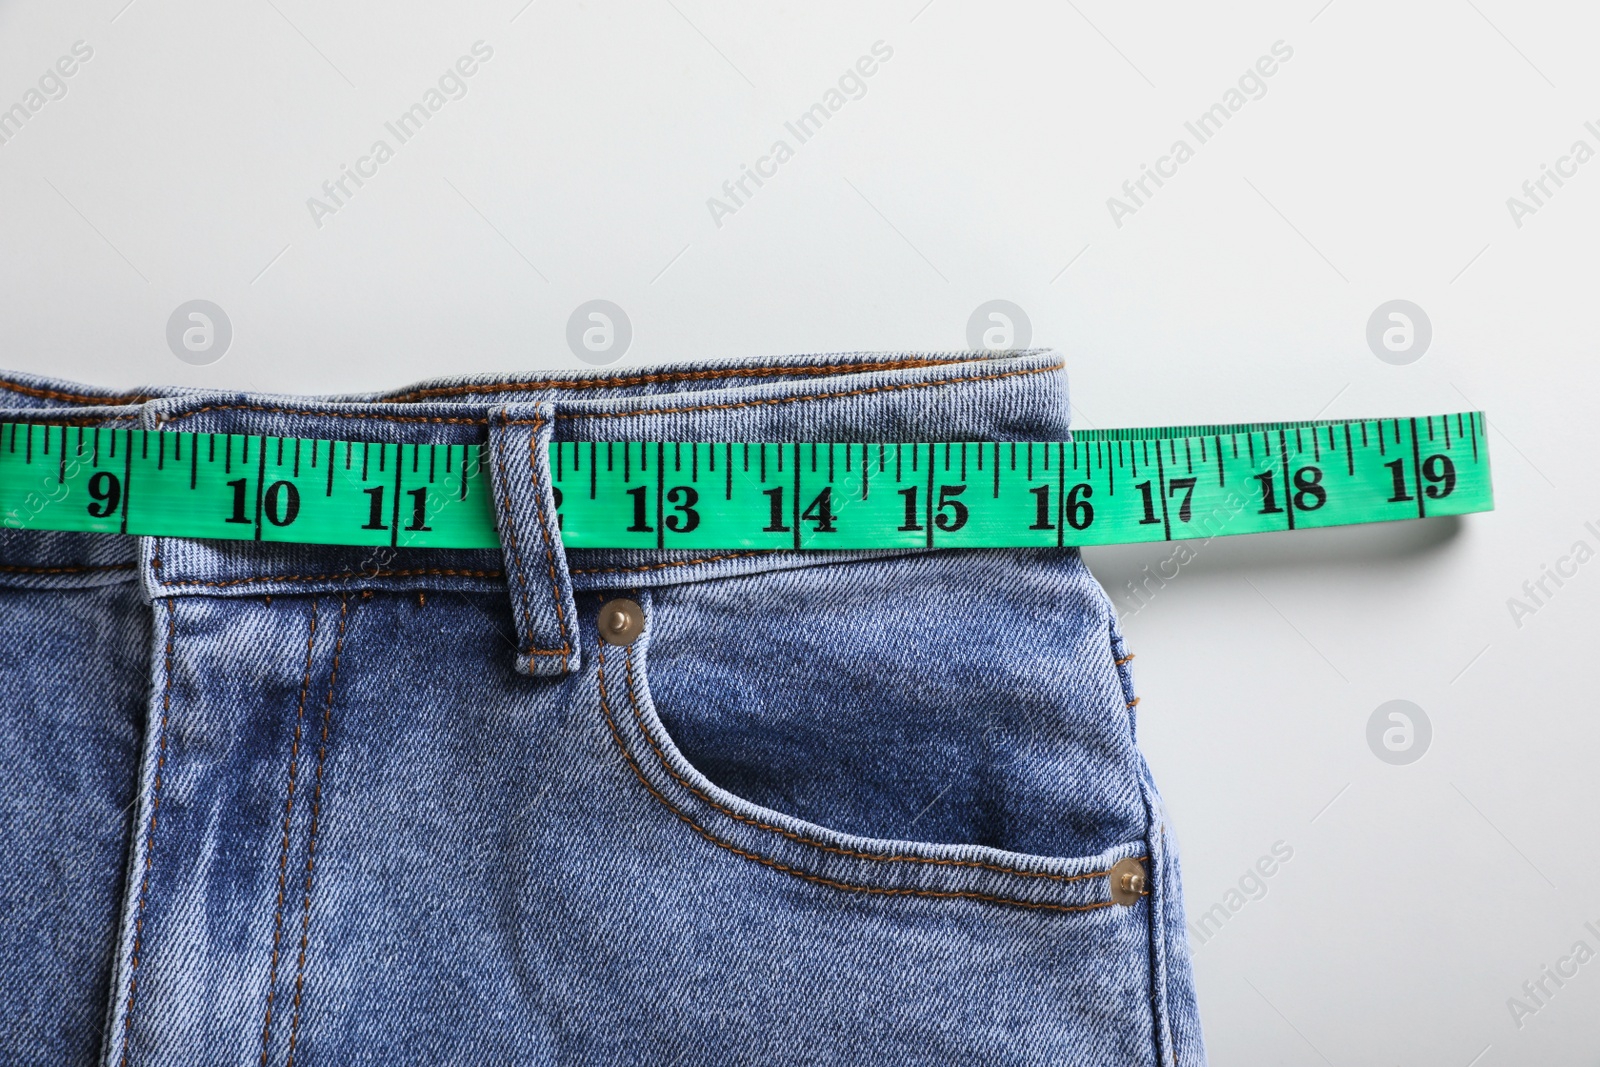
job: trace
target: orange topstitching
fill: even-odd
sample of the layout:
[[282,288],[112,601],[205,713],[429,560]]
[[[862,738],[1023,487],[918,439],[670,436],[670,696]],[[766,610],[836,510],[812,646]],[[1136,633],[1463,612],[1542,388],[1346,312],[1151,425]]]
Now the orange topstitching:
[[168,627],[165,651],[162,711],[158,729],[157,757],[151,792],[151,807],[144,849],[144,869],[139,892],[132,948],[129,959],[129,981],[122,1036],[121,1067],[127,1067],[129,1060],[129,1046],[142,942],[142,927],[153,862],[153,848],[167,748],[167,728],[171,702],[172,675],[175,639],[175,607],[169,599],[166,604]]
[[[614,418],[659,414],[670,414],[744,407],[804,402],[875,393],[993,380],[1060,370],[1064,364],[1057,361],[1041,367],[1024,368],[984,375],[969,375],[824,393],[805,394],[683,407],[663,407],[611,412],[569,412],[556,414],[557,419]],[[242,410],[297,415],[380,420],[384,421],[484,425],[488,418],[401,415],[379,412],[322,410],[246,404],[216,404],[161,417],[163,423],[180,421],[205,412],[217,410]],[[532,424],[536,419],[507,420],[507,424]]]
[[289,758],[285,811],[278,866],[276,905],[262,1041],[261,1066],[265,1067],[269,1054],[273,1002],[276,988],[287,881],[287,870],[293,809],[304,714],[310,684],[316,633],[318,599],[313,597],[310,607],[309,629],[303,681],[299,695]]
[[156,398],[152,395],[135,393],[106,396],[96,396],[45,389],[29,386],[7,379],[0,379],[0,388],[37,398],[57,400],[67,402],[111,406],[141,403]]
[[714,809],[734,820],[765,831],[774,832],[786,838],[824,851],[849,857],[876,861],[917,863],[940,866],[979,868],[1022,877],[1067,882],[1103,877],[1109,873],[1109,869],[1071,875],[1032,871],[983,861],[954,860],[905,854],[877,854],[841,848],[792,831],[780,826],[760,821],[740,814],[718,802],[681,776],[670,764],[649,727],[645,724],[635,688],[631,645],[625,652],[625,665],[629,699],[633,710],[637,727],[650,745],[663,769],[684,788]]
[[884,887],[863,885],[824,878],[740,848],[712,834],[679,809],[649,782],[620,735],[610,709],[604,672],[605,654],[603,643],[599,646],[598,669],[599,692],[601,708],[614,741],[641,784],[670,812],[708,842],[741,857],[809,882],[848,891],[891,896],[904,895],[946,899],[973,899],[1025,908],[1071,912],[1081,912],[1112,906],[1112,900],[1076,905],[1027,901],[972,891],[940,891],[911,887]]
[[293,1067],[301,1015],[313,888],[313,877],[321,804],[325,757],[328,745],[332,706],[346,626],[348,602],[348,596],[341,598],[340,618],[333,652],[328,691],[325,703],[315,769],[305,869],[301,932],[286,1067]]
[[762,378],[795,375],[823,376],[893,369],[915,369],[966,361],[941,360],[912,357],[893,361],[787,366],[762,366],[721,368],[690,372],[641,373],[600,378],[572,379],[533,379],[420,389],[381,397],[384,402],[402,403],[439,397],[550,388],[573,390],[734,378]]
[[[504,577],[504,572],[497,570],[471,570],[448,568],[413,568],[360,572],[356,571],[332,574],[256,576],[244,578],[221,580],[181,579],[157,579],[163,586],[192,586],[221,587],[268,582],[300,582],[341,580],[346,581],[358,578],[373,578],[427,576],[498,578]],[[161,566],[160,559],[154,559],[151,565],[157,569]]]

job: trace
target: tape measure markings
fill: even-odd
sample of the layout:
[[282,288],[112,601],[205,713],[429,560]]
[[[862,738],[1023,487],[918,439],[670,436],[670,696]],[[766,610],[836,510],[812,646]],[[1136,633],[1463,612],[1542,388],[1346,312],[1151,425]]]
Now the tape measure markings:
[[[1444,416],[1079,431],[1067,442],[786,443],[728,442],[559,442],[548,446],[552,487],[565,547],[718,550],[1064,546],[1142,542],[1457,514],[1493,508],[1482,413]],[[260,541],[404,547],[488,548],[499,546],[483,444],[403,444],[10,423],[0,427],[0,526]]]

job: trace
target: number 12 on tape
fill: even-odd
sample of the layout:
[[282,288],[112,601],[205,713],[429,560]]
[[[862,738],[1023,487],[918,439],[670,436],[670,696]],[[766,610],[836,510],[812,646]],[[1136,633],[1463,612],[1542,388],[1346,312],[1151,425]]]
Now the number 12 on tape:
[[[812,443],[678,442],[559,442],[547,455],[563,544],[569,548],[756,550],[1066,546],[1182,539],[1464,513],[1492,508],[1488,455],[1480,413],[1421,418],[1081,432],[1066,442]],[[457,548],[497,547],[496,510],[482,445],[358,442],[18,423],[0,425],[0,525],[19,528],[321,544]]]

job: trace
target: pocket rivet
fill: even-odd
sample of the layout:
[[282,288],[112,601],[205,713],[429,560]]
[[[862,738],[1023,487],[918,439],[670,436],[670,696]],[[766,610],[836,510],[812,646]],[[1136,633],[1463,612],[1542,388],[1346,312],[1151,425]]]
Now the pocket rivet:
[[1145,868],[1142,860],[1138,858],[1128,858],[1117,863],[1107,872],[1112,903],[1123,905],[1132,905],[1147,893]]
[[619,646],[631,645],[644,630],[644,617],[642,609],[635,600],[619,598],[607,602],[601,607],[598,618],[599,633],[603,640],[612,645]]

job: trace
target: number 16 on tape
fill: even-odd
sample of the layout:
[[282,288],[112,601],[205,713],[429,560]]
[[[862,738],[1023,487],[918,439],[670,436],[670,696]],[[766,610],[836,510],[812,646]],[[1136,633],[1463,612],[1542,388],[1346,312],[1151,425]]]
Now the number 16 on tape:
[[1014,547],[1127,543],[1310,528],[1487,510],[1493,504],[1480,414],[1273,426],[1083,432],[1069,442],[958,442],[933,444],[564,442],[552,446],[551,460],[564,543],[569,547],[724,549],[856,549],[922,547]]

